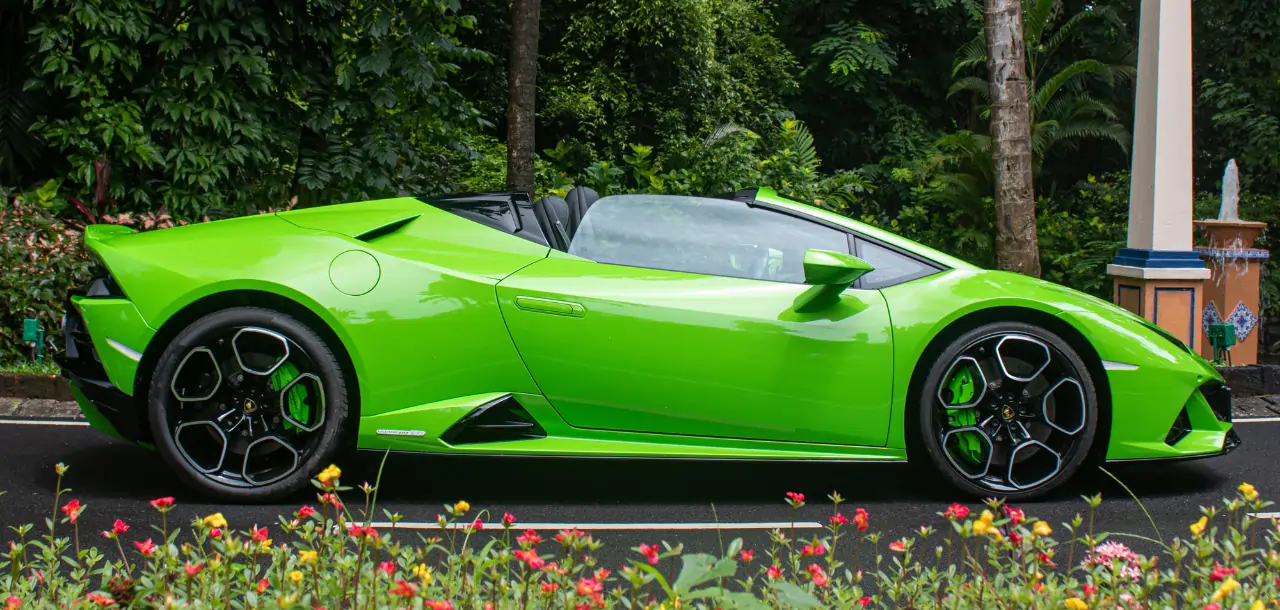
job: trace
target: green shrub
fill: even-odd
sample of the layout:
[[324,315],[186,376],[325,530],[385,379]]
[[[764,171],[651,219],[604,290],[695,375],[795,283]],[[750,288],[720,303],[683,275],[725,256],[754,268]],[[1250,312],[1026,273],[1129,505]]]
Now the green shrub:
[[[955,503],[911,535],[891,542],[869,528],[874,517],[859,507],[850,512],[837,492],[821,518],[828,524],[820,534],[804,535],[793,529],[771,531],[767,547],[749,548],[735,539],[717,556],[681,546],[639,544],[622,566],[602,566],[598,558],[603,545],[587,532],[567,529],[556,534],[523,531],[514,515],[491,516],[462,501],[442,507],[438,531],[415,540],[397,527],[403,516],[382,511],[390,527],[372,527],[376,486],[361,485],[358,511],[344,505],[340,471],[332,465],[313,479],[320,510],[305,506],[269,526],[231,527],[221,512],[193,520],[185,533],[168,522],[174,498],[153,499],[161,524],[145,535],[119,519],[109,531],[88,535],[102,546],[84,544],[78,522],[86,508],[60,486],[67,467],[59,463],[55,514],[46,520],[47,534],[21,525],[0,565],[0,586],[7,610],[86,607],[522,609],[833,608],[1168,608],[1275,608],[1280,591],[1280,535],[1250,515],[1270,505],[1247,483],[1220,507],[1205,507],[1187,536],[1147,538],[1161,549],[1156,556],[1139,555],[1110,534],[1094,531],[1094,516],[1102,497],[1087,498],[1088,514],[1055,526],[993,499],[974,509]],[[816,518],[803,495],[787,493],[794,518]]]

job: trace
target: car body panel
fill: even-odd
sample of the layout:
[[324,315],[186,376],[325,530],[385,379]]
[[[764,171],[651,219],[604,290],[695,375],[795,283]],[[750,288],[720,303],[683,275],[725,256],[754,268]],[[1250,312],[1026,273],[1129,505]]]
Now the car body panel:
[[[792,305],[810,286],[610,265],[566,255],[533,263],[499,283],[498,292],[506,321],[520,353],[542,391],[569,425],[589,429],[851,445],[882,446],[887,433],[893,354],[887,309],[879,291],[849,290],[837,306],[815,313],[796,313]],[[558,313],[521,304],[531,298],[578,307],[579,313]]]
[[[73,300],[74,309],[84,318],[108,382],[122,392],[121,399],[103,400],[100,386],[76,392],[90,422],[107,433],[139,441],[145,436],[117,418],[120,405],[142,412],[135,386],[144,372],[131,355],[156,356],[188,312],[232,294],[271,306],[271,298],[291,300],[326,328],[349,358],[359,392],[358,444],[361,448],[468,454],[866,460],[898,460],[906,458],[909,391],[931,344],[963,318],[1008,308],[1055,318],[1086,339],[1104,367],[1111,417],[1106,457],[1117,460],[1196,457],[1226,450],[1232,425],[1200,393],[1206,383],[1222,381],[1212,366],[1138,317],[1107,302],[1037,279],[980,268],[874,227],[759,189],[751,200],[850,231],[937,263],[939,272],[877,290],[848,289],[829,309],[802,315],[790,309],[805,285],[690,274],[594,263],[413,198],[396,198],[232,219],[141,233],[109,224],[88,227],[85,243],[104,263],[124,294]],[[443,438],[471,413],[510,396],[546,431],[540,438],[459,445]],[[1172,446],[1164,441],[1184,408],[1190,430]]]

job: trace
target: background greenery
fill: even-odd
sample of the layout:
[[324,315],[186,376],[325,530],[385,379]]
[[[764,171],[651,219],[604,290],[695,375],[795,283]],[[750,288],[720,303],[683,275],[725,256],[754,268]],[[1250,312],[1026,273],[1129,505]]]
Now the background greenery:
[[[83,222],[127,222],[143,229],[295,205],[302,207],[393,195],[503,188],[509,3],[504,0],[283,0],[267,4],[242,0],[0,0],[0,184],[7,216],[1,234],[0,360],[21,352],[13,337],[21,317],[39,316],[53,329],[67,288],[85,280],[90,261],[55,240],[74,241]],[[541,196],[584,183],[599,190],[714,194],[760,184],[891,229],[982,265],[994,264],[991,181],[980,1],[964,0],[543,0],[539,67],[537,188]],[[1045,278],[1107,297],[1105,266],[1124,239],[1138,0],[1025,0],[1040,238]],[[1198,0],[1193,4],[1196,93],[1195,152],[1198,215],[1214,216],[1223,168],[1231,157],[1241,165],[1243,218],[1280,223],[1280,82],[1280,39],[1274,35],[1280,0]],[[1264,308],[1280,299],[1280,281],[1269,271],[1264,280]]]

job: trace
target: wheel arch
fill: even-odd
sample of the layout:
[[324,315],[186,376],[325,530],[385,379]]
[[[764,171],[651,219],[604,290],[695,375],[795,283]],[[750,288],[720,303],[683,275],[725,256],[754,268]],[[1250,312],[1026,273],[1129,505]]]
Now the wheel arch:
[[[347,398],[351,421],[359,421],[361,404],[360,382],[354,362],[348,348],[331,325],[319,314],[306,305],[287,296],[263,290],[247,289],[234,289],[203,296],[180,308],[163,323],[147,346],[140,361],[134,383],[134,396],[138,406],[140,440],[148,442],[153,440],[147,415],[148,395],[152,378],[160,357],[168,346],[182,330],[203,316],[232,307],[248,306],[269,309],[295,317],[320,334],[338,359],[343,372],[351,385]],[[353,442],[356,425],[349,427]]]
[[917,408],[922,396],[924,381],[936,357],[954,340],[967,331],[992,322],[1021,322],[1042,327],[1060,337],[1072,347],[1085,363],[1098,399],[1099,423],[1094,442],[1086,459],[1088,463],[1096,463],[1104,459],[1109,443],[1112,415],[1111,392],[1105,368],[1097,351],[1080,330],[1070,323],[1052,314],[1028,307],[1010,306],[998,306],[972,311],[952,321],[932,338],[917,360],[911,374],[904,412],[904,437],[908,456],[923,450],[918,432]]

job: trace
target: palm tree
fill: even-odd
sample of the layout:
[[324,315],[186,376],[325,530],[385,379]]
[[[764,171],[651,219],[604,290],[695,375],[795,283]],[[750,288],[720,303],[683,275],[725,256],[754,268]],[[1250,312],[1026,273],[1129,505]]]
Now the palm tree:
[[[1127,152],[1131,137],[1126,127],[1120,123],[1115,109],[1109,102],[1093,97],[1086,88],[1092,78],[1111,86],[1134,77],[1135,69],[1132,65],[1113,64],[1094,58],[1077,59],[1053,73],[1048,72],[1051,62],[1064,45],[1083,32],[1082,27],[1089,22],[1103,22],[1123,27],[1116,13],[1108,7],[1089,7],[1057,25],[1063,10],[1063,0],[1023,0],[1023,30],[1027,54],[1027,80],[1032,141],[1033,169],[1038,173],[1049,151],[1060,145],[1073,149],[1081,138],[1092,138],[1113,141]],[[976,37],[960,49],[953,65],[953,76],[987,64],[985,35],[980,31]],[[967,74],[956,79],[947,95],[970,91],[980,99],[979,114],[986,121],[990,116],[990,98],[986,78]],[[990,138],[974,133],[971,151],[990,154]]]

